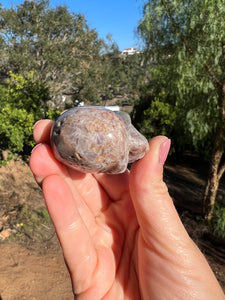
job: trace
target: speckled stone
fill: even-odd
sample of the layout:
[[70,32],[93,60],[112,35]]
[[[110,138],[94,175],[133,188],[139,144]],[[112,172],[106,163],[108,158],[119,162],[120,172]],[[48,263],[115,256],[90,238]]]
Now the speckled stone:
[[82,172],[115,174],[122,173],[126,170],[128,163],[131,163],[143,157],[148,151],[149,147],[146,138],[137,131],[131,123],[129,115],[124,112],[112,112],[104,107],[92,106],[78,107],[68,110],[59,117],[52,128],[51,137],[51,145],[56,159],[68,166]]

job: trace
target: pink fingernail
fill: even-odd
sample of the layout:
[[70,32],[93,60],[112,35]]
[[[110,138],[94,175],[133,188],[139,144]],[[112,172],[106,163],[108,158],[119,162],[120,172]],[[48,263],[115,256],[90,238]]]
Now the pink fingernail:
[[31,151],[32,154],[34,150],[35,150],[39,147],[43,145],[43,143],[38,143],[40,144],[35,145]]
[[160,165],[164,165],[165,162],[167,158],[171,144],[171,141],[172,140],[168,139],[162,143],[160,147],[159,158],[159,163]]
[[41,121],[43,120],[40,120],[36,121],[36,122],[33,127],[33,131],[34,130],[36,126],[37,126],[40,121]]

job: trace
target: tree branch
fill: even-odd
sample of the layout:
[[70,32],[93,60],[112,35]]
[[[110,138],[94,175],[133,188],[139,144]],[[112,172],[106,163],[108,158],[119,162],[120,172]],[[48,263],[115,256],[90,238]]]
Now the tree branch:
[[221,87],[223,87],[223,83],[220,81],[219,80],[213,73],[210,67],[206,62],[204,65],[213,82],[218,86]]
[[[206,62],[204,65],[208,73],[212,80],[217,86],[222,87],[223,85],[223,83],[219,81],[219,80],[212,71],[210,67]],[[189,45],[187,41],[182,34],[180,30],[179,35],[185,46],[188,52],[192,55],[194,55],[194,53],[190,46]],[[168,8],[170,18],[172,22],[172,24],[178,28],[179,28],[179,26],[174,19],[174,17],[172,15],[171,11],[165,3],[163,1],[164,6]],[[222,49],[225,50],[225,48]]]
[[222,179],[223,174],[225,171],[225,164],[224,164],[219,168],[218,175],[218,179],[220,182],[221,177]]
[[[222,87],[223,87],[223,83],[220,81],[219,80],[213,73],[210,67],[207,63],[204,63],[204,65],[208,73],[212,80],[217,86]],[[193,51],[188,44],[189,43],[185,40],[183,40],[183,41],[188,52],[192,55],[194,55],[194,52]]]

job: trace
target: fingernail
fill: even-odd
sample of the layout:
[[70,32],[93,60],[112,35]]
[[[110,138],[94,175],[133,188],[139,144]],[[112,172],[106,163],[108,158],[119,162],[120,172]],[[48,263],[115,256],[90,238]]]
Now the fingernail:
[[60,115],[64,114],[67,110],[63,110],[65,111],[62,111]]
[[38,124],[40,121],[43,121],[41,120],[39,120],[34,124],[33,129],[34,131],[34,129]]
[[168,139],[162,143],[160,147],[159,158],[159,163],[160,165],[164,165],[165,162],[167,158],[169,151],[171,143],[171,141],[172,140]]
[[44,144],[42,143],[38,143],[40,144],[35,145],[33,149],[32,148],[31,153],[34,153],[32,152],[38,148]]

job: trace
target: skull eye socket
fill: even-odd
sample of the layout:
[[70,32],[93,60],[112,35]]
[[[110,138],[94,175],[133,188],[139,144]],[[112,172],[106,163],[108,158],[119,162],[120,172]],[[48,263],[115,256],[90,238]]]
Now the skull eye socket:
[[57,122],[54,127],[53,135],[60,135],[62,126],[63,126],[64,122],[60,120],[60,121]]

